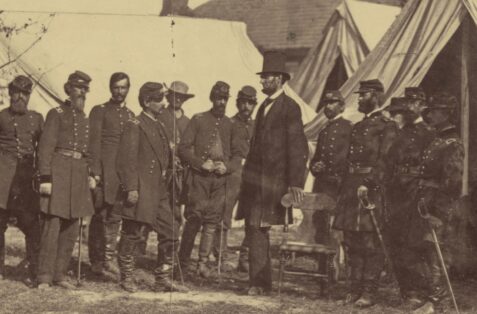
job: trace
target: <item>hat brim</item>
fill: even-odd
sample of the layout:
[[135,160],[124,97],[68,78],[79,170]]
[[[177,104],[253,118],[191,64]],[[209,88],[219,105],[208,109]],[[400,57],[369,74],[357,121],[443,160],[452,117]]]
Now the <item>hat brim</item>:
[[383,92],[375,89],[360,89],[354,92],[356,94],[360,94],[370,92]]
[[267,74],[280,74],[284,75],[287,80],[290,80],[291,77],[289,73],[285,72],[281,72],[265,71],[261,71],[263,72],[259,72],[255,73],[258,75]]
[[168,94],[170,94],[181,95],[179,96],[186,98],[184,99],[189,99],[195,97],[195,94],[187,94],[179,92],[172,90],[169,89],[168,92]]

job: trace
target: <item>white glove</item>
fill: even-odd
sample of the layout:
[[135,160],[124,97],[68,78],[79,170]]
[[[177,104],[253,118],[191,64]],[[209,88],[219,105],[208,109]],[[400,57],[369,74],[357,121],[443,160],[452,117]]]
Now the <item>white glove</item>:
[[40,184],[39,191],[41,195],[51,195],[52,189],[52,183],[45,182]]
[[95,189],[97,184],[96,179],[90,176],[89,175],[88,180],[89,187],[91,190]]

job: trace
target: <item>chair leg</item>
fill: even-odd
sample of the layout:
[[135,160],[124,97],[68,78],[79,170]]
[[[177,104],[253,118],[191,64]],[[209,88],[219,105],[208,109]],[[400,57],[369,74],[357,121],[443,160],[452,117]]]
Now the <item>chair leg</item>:
[[279,279],[278,277],[279,282],[278,293],[280,297],[282,285],[284,273],[286,260],[286,253],[284,252],[280,252],[280,256],[279,271]]

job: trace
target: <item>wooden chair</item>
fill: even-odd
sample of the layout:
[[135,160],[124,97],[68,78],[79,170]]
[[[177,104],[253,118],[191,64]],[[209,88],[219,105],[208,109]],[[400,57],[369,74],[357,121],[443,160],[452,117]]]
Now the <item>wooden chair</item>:
[[[279,248],[280,261],[279,266],[279,286],[278,291],[280,295],[284,276],[285,274],[289,275],[308,276],[315,277],[319,282],[321,295],[324,295],[328,288],[328,286],[334,279],[334,268],[333,259],[336,253],[336,249],[327,245],[309,242],[289,241],[289,235],[288,216],[293,208],[299,208],[303,213],[305,218],[312,216],[314,212],[326,210],[329,211],[334,210],[336,204],[334,200],[325,194],[319,193],[306,193],[302,202],[298,204],[293,203],[293,196],[288,193],[282,197],[281,203],[286,209],[286,216],[283,235],[282,242]],[[318,261],[323,255],[326,259],[326,269],[319,269],[315,271],[294,268],[295,258],[297,254],[305,256],[310,256],[314,258]],[[303,220],[303,223],[311,223],[313,222]],[[326,233],[329,233],[329,228],[327,228]],[[329,214],[328,216],[328,224],[329,222]]]

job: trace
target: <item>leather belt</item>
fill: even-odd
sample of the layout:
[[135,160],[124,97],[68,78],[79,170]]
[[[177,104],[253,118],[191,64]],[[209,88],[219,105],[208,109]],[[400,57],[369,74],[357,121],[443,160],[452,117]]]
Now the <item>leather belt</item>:
[[419,176],[420,174],[420,167],[418,166],[413,166],[415,167],[409,166],[397,166],[395,169],[395,173],[396,175],[400,175]]
[[56,148],[55,151],[56,152],[64,156],[73,158],[74,159],[81,159],[84,157],[83,153],[77,151],[66,149],[60,148]]
[[434,180],[425,179],[421,179],[418,184],[419,188],[430,187],[430,188],[434,188],[438,189],[440,187],[438,183]]
[[8,156],[14,159],[23,160],[33,160],[34,157],[33,154],[20,154],[3,150],[0,150],[0,154],[3,155]]
[[363,167],[350,165],[348,171],[349,169],[349,174],[368,174],[372,172],[373,168],[374,167]]

